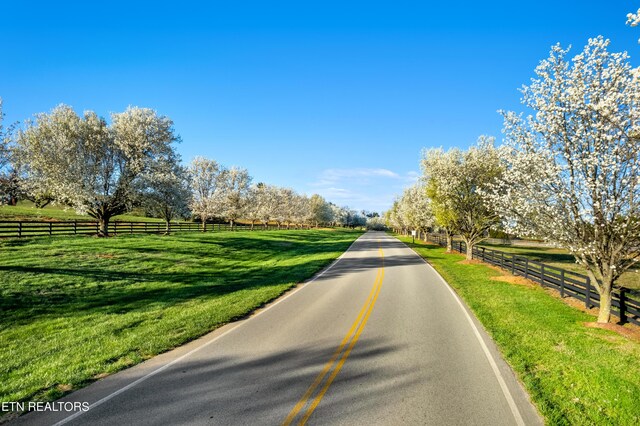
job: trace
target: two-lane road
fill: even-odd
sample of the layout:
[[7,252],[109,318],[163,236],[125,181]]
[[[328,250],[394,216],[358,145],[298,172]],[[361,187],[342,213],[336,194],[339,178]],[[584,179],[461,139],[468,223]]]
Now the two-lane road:
[[87,401],[94,404],[89,411],[70,417],[70,413],[33,413],[18,419],[18,423],[31,424],[153,425],[191,425],[310,424],[361,424],[492,425],[541,424],[540,419],[489,339],[445,282],[407,246],[383,233],[369,232],[356,241],[340,260],[313,281],[251,318],[232,325],[179,349],[96,383],[67,397],[68,401]]

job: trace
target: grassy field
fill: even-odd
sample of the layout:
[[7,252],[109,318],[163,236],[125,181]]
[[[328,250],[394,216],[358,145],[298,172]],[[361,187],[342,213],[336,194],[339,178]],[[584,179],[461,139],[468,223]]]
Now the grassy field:
[[[524,256],[544,263],[551,266],[586,275],[585,269],[580,265],[575,262],[575,258],[567,251],[561,248],[530,246],[518,246],[487,244],[482,243],[482,246],[493,249]],[[640,265],[636,264],[635,267],[630,269],[621,276],[618,282],[619,285],[631,289],[640,290]]]
[[337,257],[361,234],[357,231],[339,230],[193,233],[170,236],[136,235],[105,239],[84,237],[0,240],[0,401],[49,400],[82,386],[106,373],[112,373],[198,337],[232,320],[243,316],[311,276]]
[[[66,210],[60,206],[54,205],[49,205],[43,208],[36,208],[32,202],[28,201],[20,201],[17,206],[0,205],[0,220],[22,220],[26,221],[33,220],[63,220],[94,221],[96,220],[87,215],[81,215],[70,209]],[[147,221],[161,221],[161,219],[150,218],[133,213],[115,216],[111,220],[120,221],[144,222]]]
[[623,337],[611,331],[586,327],[583,323],[595,321],[595,317],[571,307],[536,285],[529,286],[496,280],[502,273],[482,264],[460,262],[465,258],[457,254],[447,254],[438,246],[421,243],[411,244],[411,238],[399,237],[430,262],[466,302],[496,342],[506,360],[517,373],[547,423],[553,425],[636,425],[640,423],[640,342]]

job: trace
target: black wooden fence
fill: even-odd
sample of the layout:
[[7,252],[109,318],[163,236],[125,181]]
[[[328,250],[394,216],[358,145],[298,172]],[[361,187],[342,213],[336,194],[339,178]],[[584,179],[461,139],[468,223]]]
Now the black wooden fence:
[[[0,221],[0,237],[25,237],[48,236],[81,235],[96,235],[99,230],[99,223],[87,221]],[[108,232],[115,235],[122,234],[164,233],[167,225],[163,222],[113,222],[109,223]],[[192,222],[171,222],[171,232],[190,232],[201,231],[203,224]],[[207,231],[231,231],[230,224],[207,224]],[[255,225],[253,230],[274,230],[279,228],[273,225]],[[234,226],[234,230],[252,230],[251,225],[240,224]]]
[[[599,307],[599,293],[591,284],[590,277],[548,265],[525,257],[498,250],[494,250],[476,246],[473,250],[473,258],[488,263],[495,265],[510,272],[514,275],[518,275],[536,282],[545,287],[549,287],[559,290],[561,297],[571,297],[583,301],[588,309],[594,307]],[[612,314],[620,318],[621,322],[629,322],[640,325],[640,293],[624,288],[614,290],[612,301]],[[446,248],[446,237],[438,234],[427,234],[427,240]],[[454,241],[452,248],[461,253],[466,253],[466,244],[462,241]]]

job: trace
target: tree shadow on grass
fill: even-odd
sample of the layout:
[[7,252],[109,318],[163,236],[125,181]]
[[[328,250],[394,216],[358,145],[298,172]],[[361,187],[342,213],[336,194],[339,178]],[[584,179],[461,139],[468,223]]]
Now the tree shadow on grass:
[[[68,266],[54,260],[47,265],[0,265],[0,275],[7,277],[29,276],[23,285],[5,287],[3,296],[0,300],[0,324],[30,323],[41,317],[65,317],[83,315],[88,313],[117,314],[167,307],[193,300],[218,298],[240,291],[292,284],[306,280],[331,262],[324,254],[343,252],[346,242],[333,242],[320,239],[312,244],[301,238],[297,241],[285,240],[289,245],[282,249],[271,241],[256,248],[256,239],[239,235],[227,241],[227,249],[219,253],[193,253],[187,248],[168,251],[154,246],[128,247],[122,252],[122,256],[132,252],[138,253],[133,261],[127,261],[123,264],[94,262],[89,266],[78,265]],[[326,281],[347,274],[379,268],[383,263],[376,249],[381,246],[385,249],[404,246],[395,240],[385,240],[379,244],[377,240],[360,239],[352,247],[352,252],[371,250],[370,255],[343,258],[317,280]],[[384,267],[388,268],[422,262],[415,255],[384,257]],[[144,269],[145,255],[151,256],[148,260],[155,263],[150,271]],[[191,268],[187,263],[182,270],[175,265],[183,260],[196,262]],[[312,259],[295,263],[296,256],[317,255]],[[258,258],[255,264],[243,263],[238,260]],[[175,260],[178,254],[184,255],[183,259]],[[288,260],[286,265],[281,264],[278,260]],[[237,251],[228,248],[247,247]]]

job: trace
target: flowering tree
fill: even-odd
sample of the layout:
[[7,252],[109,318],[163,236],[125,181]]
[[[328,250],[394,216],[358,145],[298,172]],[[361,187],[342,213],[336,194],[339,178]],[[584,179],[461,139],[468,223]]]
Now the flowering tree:
[[187,217],[189,214],[189,204],[191,200],[191,190],[189,184],[189,178],[187,169],[180,165],[179,158],[176,154],[158,161],[145,173],[144,178],[141,182],[141,186],[140,191],[143,205],[148,213],[155,217],[160,217],[166,221],[166,234],[170,234],[171,230],[171,221],[178,217]]
[[277,223],[279,230],[282,224],[287,222],[289,218],[294,195],[295,195],[293,190],[289,188],[277,188],[274,195],[274,199],[277,203],[277,207],[273,216],[273,220]]
[[252,179],[247,170],[241,168],[234,167],[222,171],[221,176],[222,187],[221,198],[221,215],[228,220],[232,230],[237,219],[241,218],[247,205],[249,190]]
[[189,172],[192,195],[190,208],[194,214],[200,217],[202,224],[202,231],[206,233],[206,223],[208,219],[220,214],[221,210],[223,189],[224,189],[224,169],[214,160],[201,157],[195,157],[189,167]]
[[276,217],[279,207],[279,188],[272,185],[264,185],[259,194],[258,201],[259,205],[260,219],[266,229],[271,220]]
[[455,149],[445,152],[441,148],[424,151],[422,163],[424,178],[427,183],[427,193],[432,201],[433,211],[436,222],[445,231],[447,238],[447,250],[451,250],[453,233],[459,233],[466,244],[466,259],[471,260],[474,246],[486,237],[490,228],[498,224],[499,218],[491,203],[487,201],[481,192],[491,184],[503,173],[497,150],[493,146],[494,138],[481,136],[477,144],[466,151]]
[[608,322],[610,317],[612,290],[619,276],[640,258],[640,85],[638,69],[631,68],[626,53],[611,53],[607,51],[609,41],[599,37],[590,40],[582,52],[569,61],[567,51],[556,45],[552,48],[549,58],[542,61],[535,71],[537,76],[523,91],[523,103],[537,113],[525,119],[511,112],[504,113],[506,141],[502,159],[508,170],[488,195],[505,219],[508,229],[521,235],[541,237],[569,250],[586,269],[592,283],[601,295],[598,322]]
[[421,183],[416,183],[404,191],[402,196],[399,201],[398,209],[403,221],[411,228],[421,233],[426,233],[428,229],[434,225],[434,219],[431,207],[431,202],[427,194],[426,187]]
[[391,209],[385,212],[385,220],[386,224],[396,232],[405,234],[406,236],[409,224],[404,220],[406,220],[405,215],[402,214],[401,209],[401,199],[395,199]]
[[143,174],[156,162],[173,154],[172,143],[180,139],[174,134],[172,121],[150,109],[140,108],[128,108],[125,112],[111,114],[112,123],[109,127],[105,120],[91,111],[85,112],[83,117],[79,117],[70,106],[60,105],[47,114],[38,114],[34,122],[28,122],[25,130],[18,132],[16,151],[21,163],[25,165],[26,190],[32,194],[49,193],[56,201],[69,206],[80,212],[85,212],[99,221],[99,235],[108,236],[108,224],[112,217],[130,210],[137,196],[137,183]]
[[316,228],[322,223],[330,223],[333,218],[333,212],[330,205],[326,201],[323,197],[317,194],[313,194],[308,201],[310,205],[308,210],[309,218],[308,217],[309,222],[313,223]]
[[251,222],[251,229],[253,230],[256,223],[260,222],[262,218],[262,202],[264,198],[263,195],[267,186],[261,182],[255,185],[251,185],[246,196],[246,206],[244,210],[244,218]]
[[296,194],[294,200],[294,204],[291,217],[297,229],[298,227],[302,228],[305,225],[309,225],[312,217],[309,198],[303,194]]

